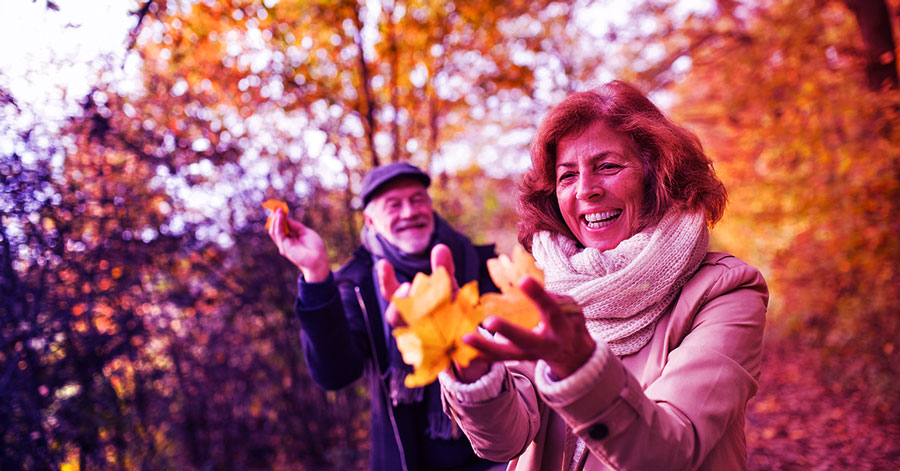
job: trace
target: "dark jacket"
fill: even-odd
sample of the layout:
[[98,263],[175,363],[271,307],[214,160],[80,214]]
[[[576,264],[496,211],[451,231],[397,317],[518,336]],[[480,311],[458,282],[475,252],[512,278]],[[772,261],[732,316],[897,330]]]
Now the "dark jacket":
[[[476,457],[463,433],[456,440],[437,440],[428,438],[425,433],[426,424],[425,415],[429,407],[428,398],[439,398],[439,394],[425,394],[426,402],[391,406],[386,394],[385,375],[390,361],[388,333],[378,301],[373,275],[373,258],[365,248],[359,247],[349,262],[322,283],[307,283],[300,279],[296,311],[302,326],[302,342],[310,375],[321,388],[335,390],[350,385],[368,370],[369,388],[371,399],[371,470],[388,471],[402,470],[397,436],[402,444],[408,471],[443,470],[481,470],[494,464]],[[479,260],[479,288],[482,293],[498,291],[489,278],[485,261],[496,256],[492,246],[475,246]],[[361,308],[359,297],[365,306],[366,316]],[[440,388],[436,382],[425,388]],[[373,351],[378,361],[372,362]],[[392,421],[391,414],[396,424],[396,433]]]

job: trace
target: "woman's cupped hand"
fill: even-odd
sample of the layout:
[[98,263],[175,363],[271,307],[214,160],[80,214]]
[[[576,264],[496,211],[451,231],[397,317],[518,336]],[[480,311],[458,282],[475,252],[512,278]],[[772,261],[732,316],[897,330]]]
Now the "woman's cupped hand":
[[533,361],[542,360],[546,362],[554,379],[561,379],[570,375],[585,363],[594,352],[596,344],[586,328],[584,316],[582,310],[570,297],[556,295],[548,292],[534,279],[526,276],[519,280],[519,286],[523,293],[530,298],[540,312],[540,322],[533,329],[526,329],[493,315],[489,315],[482,324],[484,328],[495,335],[491,338],[475,333],[463,337],[463,341],[479,351],[482,359],[488,362],[505,361]]
[[[548,292],[534,279],[526,276],[519,280],[519,288],[533,302],[540,312],[540,322],[533,329],[526,329],[489,313],[481,326],[494,336],[485,336],[478,332],[465,335],[462,341],[479,351],[479,356],[467,366],[453,365],[455,376],[462,382],[474,382],[489,371],[491,363],[506,361],[545,361],[555,379],[561,379],[570,375],[586,362],[594,352],[596,344],[586,328],[583,311],[570,297],[556,295]],[[405,296],[408,289],[408,283],[398,284],[391,265],[383,261],[376,265],[382,296],[390,300],[392,295]],[[432,271],[442,265],[454,280],[454,265],[449,248],[439,243],[431,252]],[[395,327],[404,324],[392,302],[385,314],[389,323]],[[454,292],[457,288],[454,281]]]

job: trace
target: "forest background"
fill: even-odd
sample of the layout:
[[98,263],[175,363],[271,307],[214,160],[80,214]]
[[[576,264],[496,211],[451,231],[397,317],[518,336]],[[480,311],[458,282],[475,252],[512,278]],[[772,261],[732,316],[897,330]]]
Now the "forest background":
[[[305,372],[293,310],[297,273],[266,237],[261,200],[285,199],[294,217],[324,233],[335,265],[347,259],[361,226],[357,193],[363,172],[381,162],[408,161],[431,170],[437,211],[478,242],[494,242],[506,253],[514,244],[516,180],[528,163],[528,143],[542,115],[568,93],[620,77],[641,87],[676,120],[697,132],[729,190],[730,207],[712,235],[714,249],[732,252],[762,270],[771,288],[762,389],[749,405],[750,469],[889,469],[900,460],[900,120],[897,62],[898,0],[813,0],[692,2],[341,0],[133,0],[132,28],[119,56],[102,59],[77,107],[60,120],[43,120],[10,90],[15,77],[0,73],[0,470],[305,470],[365,468],[368,450],[368,400],[362,384],[335,393],[318,390]],[[63,18],[79,7],[71,3],[31,0]]]

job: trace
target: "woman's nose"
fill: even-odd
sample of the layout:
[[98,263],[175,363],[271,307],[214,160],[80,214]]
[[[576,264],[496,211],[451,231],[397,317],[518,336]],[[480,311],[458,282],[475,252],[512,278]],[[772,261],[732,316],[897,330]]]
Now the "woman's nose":
[[589,200],[597,196],[602,195],[603,189],[599,182],[594,178],[589,175],[582,174],[578,179],[576,190],[576,197],[581,200]]

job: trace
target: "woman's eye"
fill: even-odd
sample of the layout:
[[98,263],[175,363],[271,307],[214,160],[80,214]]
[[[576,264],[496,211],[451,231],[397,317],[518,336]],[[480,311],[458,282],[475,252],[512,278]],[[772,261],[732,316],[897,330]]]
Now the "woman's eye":
[[597,166],[598,170],[606,172],[618,171],[617,170],[622,168],[622,166],[617,164],[611,163],[604,163]]
[[563,182],[568,181],[575,177],[575,173],[573,172],[568,172],[561,174],[558,178],[558,182]]

